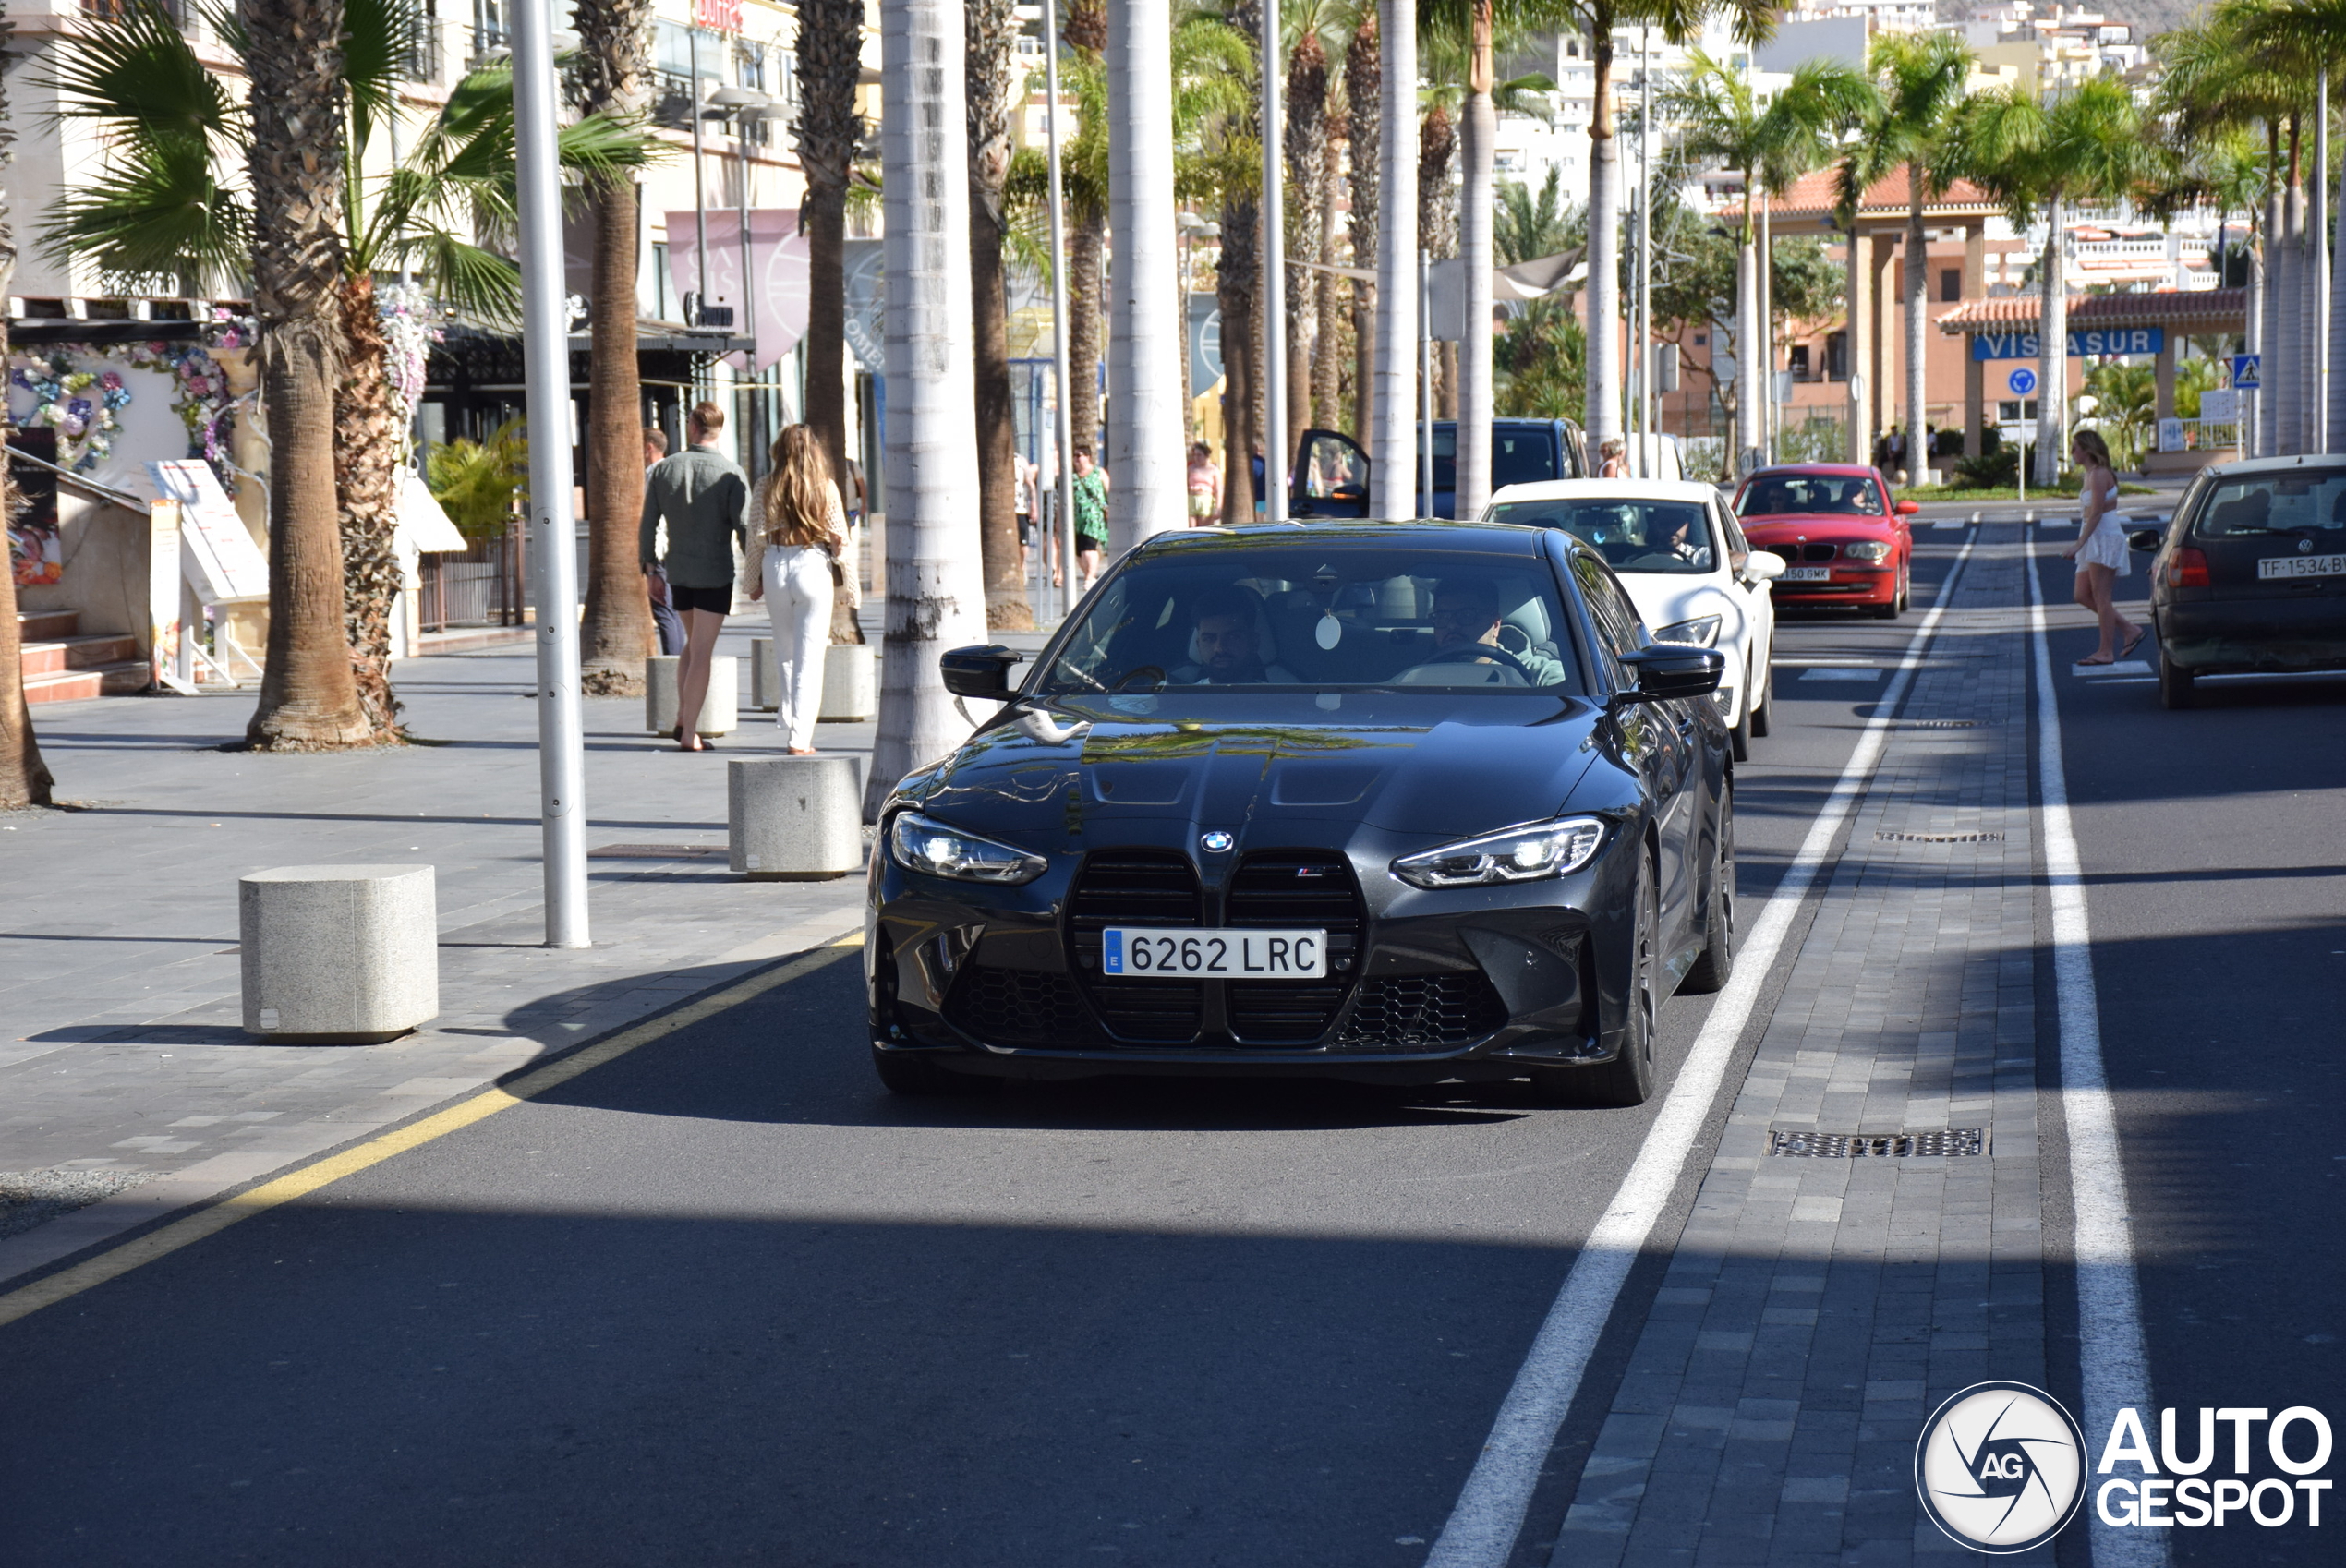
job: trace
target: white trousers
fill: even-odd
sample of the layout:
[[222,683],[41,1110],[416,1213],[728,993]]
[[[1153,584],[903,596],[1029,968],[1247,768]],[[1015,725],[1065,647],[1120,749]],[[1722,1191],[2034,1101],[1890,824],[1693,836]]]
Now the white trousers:
[[811,750],[820,704],[833,603],[830,558],[818,548],[768,546],[762,566],[763,590],[773,629],[773,649],[778,667],[778,722],[787,748]]

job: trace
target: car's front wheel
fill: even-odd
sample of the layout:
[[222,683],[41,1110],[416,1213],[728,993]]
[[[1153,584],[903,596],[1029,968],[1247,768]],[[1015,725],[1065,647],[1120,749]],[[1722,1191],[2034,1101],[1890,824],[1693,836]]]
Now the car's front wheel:
[[1650,858],[1640,853],[1633,935],[1633,970],[1618,1051],[1613,1061],[1586,1067],[1532,1068],[1530,1074],[1535,1092],[1549,1103],[1595,1107],[1626,1107],[1642,1104],[1652,1092],[1655,1079],[1654,1050],[1659,924],[1653,870]]
[[1732,787],[1721,795],[1715,847],[1705,909],[1705,945],[1679,989],[1689,994],[1710,994],[1723,988],[1733,974],[1735,939],[1735,830]]

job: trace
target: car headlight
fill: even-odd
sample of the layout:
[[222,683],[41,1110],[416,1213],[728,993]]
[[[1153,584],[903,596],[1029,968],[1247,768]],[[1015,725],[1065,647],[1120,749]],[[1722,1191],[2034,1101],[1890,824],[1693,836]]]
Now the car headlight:
[[1844,545],[1841,551],[1846,559],[1871,564],[1882,562],[1891,554],[1891,547],[1886,541],[1862,540]]
[[1715,614],[1688,620],[1663,627],[1652,633],[1657,642],[1687,644],[1707,647],[1715,646],[1723,623],[1723,615]]
[[897,862],[906,869],[938,877],[1006,885],[1024,884],[1040,875],[1048,866],[1045,858],[943,824],[913,812],[903,812],[894,819],[890,828],[890,847]]
[[1517,883],[1567,874],[1588,864],[1603,842],[1607,825],[1596,818],[1575,817],[1513,827],[1397,859],[1390,867],[1395,875],[1414,887],[1435,889]]

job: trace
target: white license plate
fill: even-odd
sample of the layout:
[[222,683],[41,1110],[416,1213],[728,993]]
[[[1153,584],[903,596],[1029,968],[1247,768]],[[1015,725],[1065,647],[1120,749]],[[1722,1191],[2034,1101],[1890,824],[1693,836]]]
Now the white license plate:
[[1324,979],[1326,973],[1325,932],[1319,930],[1107,928],[1103,934],[1103,972],[1110,977],[1207,977],[1268,980]]
[[2303,555],[2266,558],[2258,561],[2259,579],[2286,579],[2346,574],[2346,554],[2334,553],[2322,555]]
[[1781,580],[1797,582],[1819,582],[1831,581],[1832,568],[1828,566],[1796,566],[1788,568],[1781,574]]

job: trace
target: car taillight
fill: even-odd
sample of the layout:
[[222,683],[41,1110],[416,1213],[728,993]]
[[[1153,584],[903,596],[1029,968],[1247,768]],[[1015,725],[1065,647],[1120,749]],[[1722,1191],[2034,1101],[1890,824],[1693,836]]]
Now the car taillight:
[[2174,551],[2167,565],[2167,579],[2171,586],[2207,586],[2211,585],[2207,558],[2202,550],[2190,547],[2183,547]]

